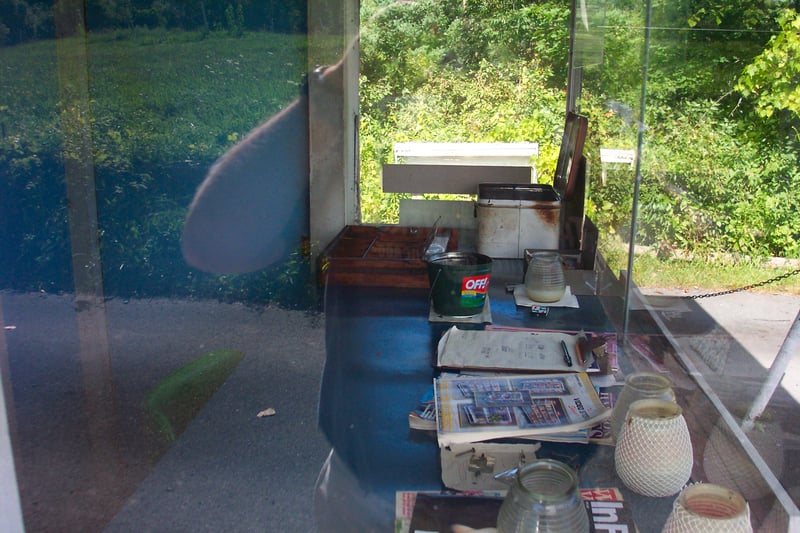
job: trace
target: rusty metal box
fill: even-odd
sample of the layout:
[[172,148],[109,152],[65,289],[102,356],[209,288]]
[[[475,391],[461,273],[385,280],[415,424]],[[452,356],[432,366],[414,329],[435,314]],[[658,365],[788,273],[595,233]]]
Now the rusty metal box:
[[477,248],[478,252],[495,258],[522,258],[526,249],[548,249],[557,250],[559,246],[560,215],[561,203],[558,193],[550,185],[536,184],[479,184],[477,210],[478,226],[478,237]]

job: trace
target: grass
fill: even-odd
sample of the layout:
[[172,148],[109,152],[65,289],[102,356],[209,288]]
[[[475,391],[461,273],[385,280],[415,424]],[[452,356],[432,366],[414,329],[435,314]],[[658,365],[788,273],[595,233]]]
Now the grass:
[[[635,282],[641,289],[655,288],[680,290],[688,292],[713,292],[731,290],[748,287],[785,275],[787,278],[760,286],[747,289],[748,291],[771,294],[783,294],[800,295],[800,272],[788,275],[800,268],[800,262],[795,262],[786,266],[776,266],[765,260],[699,257],[688,259],[675,258],[661,259],[649,250],[637,251],[634,261],[633,268]],[[604,257],[614,272],[627,269],[627,248],[619,241],[610,246],[606,243],[602,250]]]
[[[128,32],[91,33],[88,40],[88,73],[74,72],[75,79],[88,74],[89,84],[88,111],[101,166],[110,160],[120,159],[159,163],[175,161],[212,161],[251,129],[296,98],[306,69],[306,36],[248,32],[238,39],[222,33],[205,36],[192,32],[138,29]],[[0,104],[6,140],[19,138],[25,144],[57,142],[60,131],[56,41],[42,41],[2,49],[0,60]]]

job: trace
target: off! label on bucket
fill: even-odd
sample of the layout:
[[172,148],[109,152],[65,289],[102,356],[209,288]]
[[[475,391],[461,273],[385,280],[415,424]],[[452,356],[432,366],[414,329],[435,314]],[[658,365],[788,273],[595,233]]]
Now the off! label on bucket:
[[478,306],[484,301],[488,291],[490,274],[484,274],[478,276],[466,277],[462,279],[461,296],[461,304],[467,306]]

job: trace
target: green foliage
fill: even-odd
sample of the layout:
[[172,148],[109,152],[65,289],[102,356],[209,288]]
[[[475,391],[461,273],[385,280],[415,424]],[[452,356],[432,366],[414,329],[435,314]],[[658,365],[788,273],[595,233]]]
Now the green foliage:
[[788,110],[796,116],[800,116],[800,16],[794,9],[785,9],[779,17],[780,33],[772,37],[764,50],[754,61],[744,68],[736,86],[743,96],[755,98],[756,110],[761,116],[770,117],[778,110]]
[[[399,199],[396,195],[376,196],[380,191],[380,165],[391,161],[393,143],[411,140],[453,142],[507,142],[539,140],[541,156],[537,163],[542,165],[546,174],[551,175],[554,170],[560,138],[553,133],[563,127],[563,118],[559,109],[563,104],[560,90],[544,88],[545,71],[521,61],[498,66],[485,61],[471,74],[447,68],[417,89],[413,97],[386,99],[386,90],[376,90],[375,84],[364,86],[361,125],[361,155],[362,217],[366,222],[396,221]],[[377,99],[381,105],[375,105]]]
[[173,372],[162,380],[148,392],[144,402],[144,406],[152,425],[153,431],[161,438],[171,443],[182,433],[191,421],[228,378],[245,356],[241,351],[230,349],[221,349],[199,356]]
[[[224,31],[237,38],[244,31],[268,31],[282,33],[303,34],[306,28],[306,0],[261,1],[249,0],[148,0],[86,0],[76,5],[82,7],[86,22],[86,29],[91,32],[128,31],[138,28],[195,31],[203,35],[213,31]],[[0,0],[0,45],[25,43],[33,40],[54,38],[55,33],[55,10],[62,7],[65,3],[42,0]]]
[[421,0],[413,3],[381,2],[363,2],[362,11],[361,44],[362,52],[361,71],[368,82],[386,84],[396,96],[407,93],[424,84],[430,76],[445,67],[472,70],[479,69],[482,62],[503,63],[517,61],[539,64],[561,84],[565,81],[569,41],[569,8],[567,3],[526,4],[522,2],[473,2],[463,3],[459,0]]
[[[706,0],[685,3],[681,2],[675,3],[677,13],[684,17],[683,10],[688,8],[689,12],[687,23],[690,28],[718,28],[742,31],[771,29],[772,23],[776,15],[776,11],[789,2],[782,1],[760,0],[752,0],[748,2],[729,2],[725,0]],[[726,40],[737,37],[730,35],[719,35],[717,39]]]
[[[733,120],[720,117],[714,102],[698,103],[686,102],[681,110],[671,109],[672,116],[653,121],[644,152],[637,238],[641,244],[657,247],[667,254],[676,250],[690,250],[696,253],[723,251],[760,256],[796,256],[798,252],[797,195],[793,193],[800,184],[796,167],[796,155],[767,150],[764,145],[737,134],[738,124]],[[627,176],[610,176],[605,185],[597,184],[591,194],[597,217],[601,224],[628,233],[627,221],[630,215],[633,181],[629,172]]]
[[637,29],[637,22],[644,20],[640,14],[619,10],[610,10],[605,13],[608,27],[604,30],[603,63],[599,68],[587,68],[584,73],[585,85],[595,91],[600,91],[617,101],[628,102],[638,101],[642,78],[641,72],[643,41],[641,31]]
[[505,142],[534,140],[540,142],[540,157],[536,164],[550,174],[555,165],[560,138],[555,134],[563,125],[563,82],[566,72],[555,71],[553,64],[563,69],[568,55],[568,4],[530,4],[509,1],[473,2],[420,0],[414,3],[366,2],[362,3],[361,62],[361,121],[360,130],[362,219],[367,222],[397,222],[400,195],[381,195],[380,166],[391,160],[393,143],[407,140],[450,141],[492,141]]
[[[680,254],[665,257],[658,248],[651,248],[638,246],[635,251],[633,269],[636,285],[640,288],[667,288],[675,290],[712,292],[736,289],[771,281],[765,285],[751,288],[750,291],[778,292],[785,294],[800,294],[800,276],[791,274],[796,269],[791,265],[781,265],[777,262],[765,261],[761,259],[733,254],[707,253]],[[612,272],[617,272],[628,269],[628,244],[618,237],[613,236],[599,241],[599,251]],[[783,279],[774,280],[781,276],[789,276]]]
[[241,2],[238,2],[235,9],[232,4],[228,4],[225,10],[226,27],[230,36],[239,38],[238,37],[243,37],[245,24],[243,7]]
[[[775,21],[779,9],[772,3],[679,2],[654,5],[654,28],[649,45],[647,97],[637,240],[669,255],[681,250],[707,254],[716,251],[757,256],[797,256],[800,239],[798,201],[798,123],[796,118],[756,116],[739,96],[742,67],[770,49],[791,50],[798,31],[786,32],[792,22],[785,16]],[[362,100],[362,209],[366,222],[396,222],[398,195],[380,195],[380,165],[390,160],[394,141],[538,141],[541,148],[536,164],[543,181],[553,174],[563,120],[563,44],[566,12],[562,3],[486,2],[418,2],[413,5],[364,3]],[[580,109],[589,119],[590,129],[584,152],[589,167],[587,212],[606,234],[629,237],[635,174],[631,167],[604,167],[599,158],[600,148],[636,149],[638,142],[644,39],[641,7],[621,3],[605,8],[602,67],[584,67]],[[779,76],[763,76],[794,90],[797,85],[793,68],[784,68]],[[779,22],[785,31],[766,47],[768,34]],[[771,96],[779,96],[787,110],[792,98],[774,88]]]

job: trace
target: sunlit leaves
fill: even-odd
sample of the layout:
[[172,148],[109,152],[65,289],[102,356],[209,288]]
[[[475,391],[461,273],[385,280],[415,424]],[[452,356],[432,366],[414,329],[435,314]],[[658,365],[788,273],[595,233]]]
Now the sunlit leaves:
[[787,110],[800,117],[800,15],[792,9],[785,9],[778,19],[781,31],[772,37],[761,55],[745,68],[735,88],[746,97],[755,98],[757,112],[764,117],[769,117],[779,110]]

